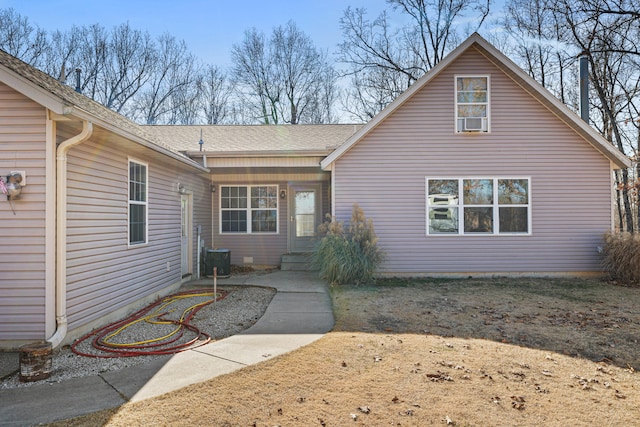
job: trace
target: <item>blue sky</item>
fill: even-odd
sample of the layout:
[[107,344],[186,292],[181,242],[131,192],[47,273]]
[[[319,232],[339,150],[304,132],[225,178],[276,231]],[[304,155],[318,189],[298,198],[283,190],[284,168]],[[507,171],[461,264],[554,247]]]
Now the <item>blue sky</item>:
[[189,49],[204,62],[225,67],[229,65],[231,46],[242,41],[245,30],[254,27],[269,34],[274,27],[293,20],[301,30],[311,37],[317,47],[333,53],[337,50],[336,45],[343,39],[338,22],[347,7],[365,7],[372,19],[387,7],[385,0],[242,0],[235,1],[223,0],[112,0],[105,1],[81,0],[0,0],[0,8],[12,8],[28,18],[29,22],[47,30],[65,30],[74,25],[82,26],[98,23],[108,29],[128,21],[133,28],[149,32],[154,37],[166,32],[187,43]]

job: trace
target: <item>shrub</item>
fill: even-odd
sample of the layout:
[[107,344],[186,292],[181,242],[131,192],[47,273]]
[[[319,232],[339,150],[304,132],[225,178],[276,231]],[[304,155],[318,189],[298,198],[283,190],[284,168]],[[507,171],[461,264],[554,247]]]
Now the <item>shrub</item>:
[[616,233],[610,232],[604,235],[603,260],[603,268],[610,274],[612,278],[629,285],[639,286],[640,282],[640,235],[628,233]]
[[332,284],[340,284],[351,283],[358,284],[373,281],[375,271],[384,258],[384,254],[377,246],[377,241],[372,220],[366,218],[363,211],[358,205],[354,203],[351,220],[346,229],[343,223],[328,215],[326,220],[318,229],[319,240],[312,257],[312,265],[319,270],[320,277]]

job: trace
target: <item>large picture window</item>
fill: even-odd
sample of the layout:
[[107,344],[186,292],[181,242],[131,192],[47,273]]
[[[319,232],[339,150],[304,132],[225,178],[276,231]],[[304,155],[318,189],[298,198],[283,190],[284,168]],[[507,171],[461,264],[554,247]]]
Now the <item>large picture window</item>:
[[489,76],[456,76],[455,80],[456,90],[456,132],[488,132],[489,128]]
[[129,162],[129,186],[128,209],[129,246],[138,245],[147,243],[147,222],[148,200],[148,169],[146,164],[131,160]]
[[222,233],[277,233],[278,199],[278,187],[274,185],[266,185],[264,186],[221,186],[220,197],[220,225]]
[[427,190],[427,235],[461,235],[514,234],[530,234],[531,230],[530,210],[530,178],[462,178],[432,179],[428,178],[426,182]]

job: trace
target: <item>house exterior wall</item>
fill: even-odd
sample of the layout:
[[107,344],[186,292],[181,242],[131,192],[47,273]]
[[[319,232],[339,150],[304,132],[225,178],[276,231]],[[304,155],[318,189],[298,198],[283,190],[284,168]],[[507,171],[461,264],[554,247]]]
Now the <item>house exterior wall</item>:
[[[469,49],[334,163],[334,209],[338,219],[349,220],[353,202],[359,203],[367,216],[373,219],[380,246],[388,254],[380,273],[407,275],[457,273],[571,273],[600,271],[599,256],[596,249],[601,243],[602,234],[612,227],[610,162],[473,48]],[[530,178],[532,235],[480,235],[439,236],[426,234],[426,182],[428,178]],[[491,132],[487,134],[454,134],[454,78],[455,74],[472,75],[491,75]]]
[[2,255],[0,255],[0,342],[12,342],[18,340],[44,339],[45,311],[45,220],[46,112],[44,108],[0,82],[0,174],[4,179],[11,170],[22,170],[26,171],[28,185],[24,187],[20,199],[12,202],[15,216],[5,196],[0,192],[0,242],[2,242]]
[[[213,247],[220,249],[229,249],[231,256],[231,264],[243,266],[245,257],[252,258],[254,265],[261,265],[280,266],[282,255],[288,253],[289,231],[289,183],[318,182],[322,184],[322,208],[324,213],[330,212],[330,206],[328,202],[329,186],[329,174],[321,173],[319,167],[316,173],[293,173],[282,170],[269,173],[255,174],[237,173],[217,174],[213,172],[212,179],[216,184],[217,190],[213,198],[213,238]],[[220,187],[227,185],[277,185],[279,190],[287,190],[286,199],[278,198],[278,230],[277,234],[269,233],[245,234],[241,233],[220,233]]]
[[[103,133],[71,149],[68,156],[67,291],[67,313],[69,324],[68,340],[123,311],[132,311],[151,299],[170,292],[181,284],[181,203],[176,183],[181,182],[193,196],[193,205],[210,206],[211,200],[208,177],[197,174],[193,169],[171,160],[151,150],[136,147],[131,143]],[[129,247],[128,242],[128,159],[146,163],[148,170],[148,243]],[[196,273],[196,225],[203,224],[206,228],[211,221],[209,212],[194,208],[193,227],[193,254],[192,273]]]

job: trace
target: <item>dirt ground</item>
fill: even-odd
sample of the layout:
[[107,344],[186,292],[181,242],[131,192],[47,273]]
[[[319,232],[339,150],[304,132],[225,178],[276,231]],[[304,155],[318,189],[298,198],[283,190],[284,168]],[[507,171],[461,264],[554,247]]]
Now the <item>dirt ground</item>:
[[60,426],[138,426],[142,425],[177,426],[397,426],[574,426],[637,425],[640,414],[640,378],[636,371],[640,366],[640,290],[593,280],[505,279],[479,280],[455,280],[384,281],[375,286],[341,287],[332,290],[336,320],[335,330],[313,344],[283,356],[163,396],[53,425]]

